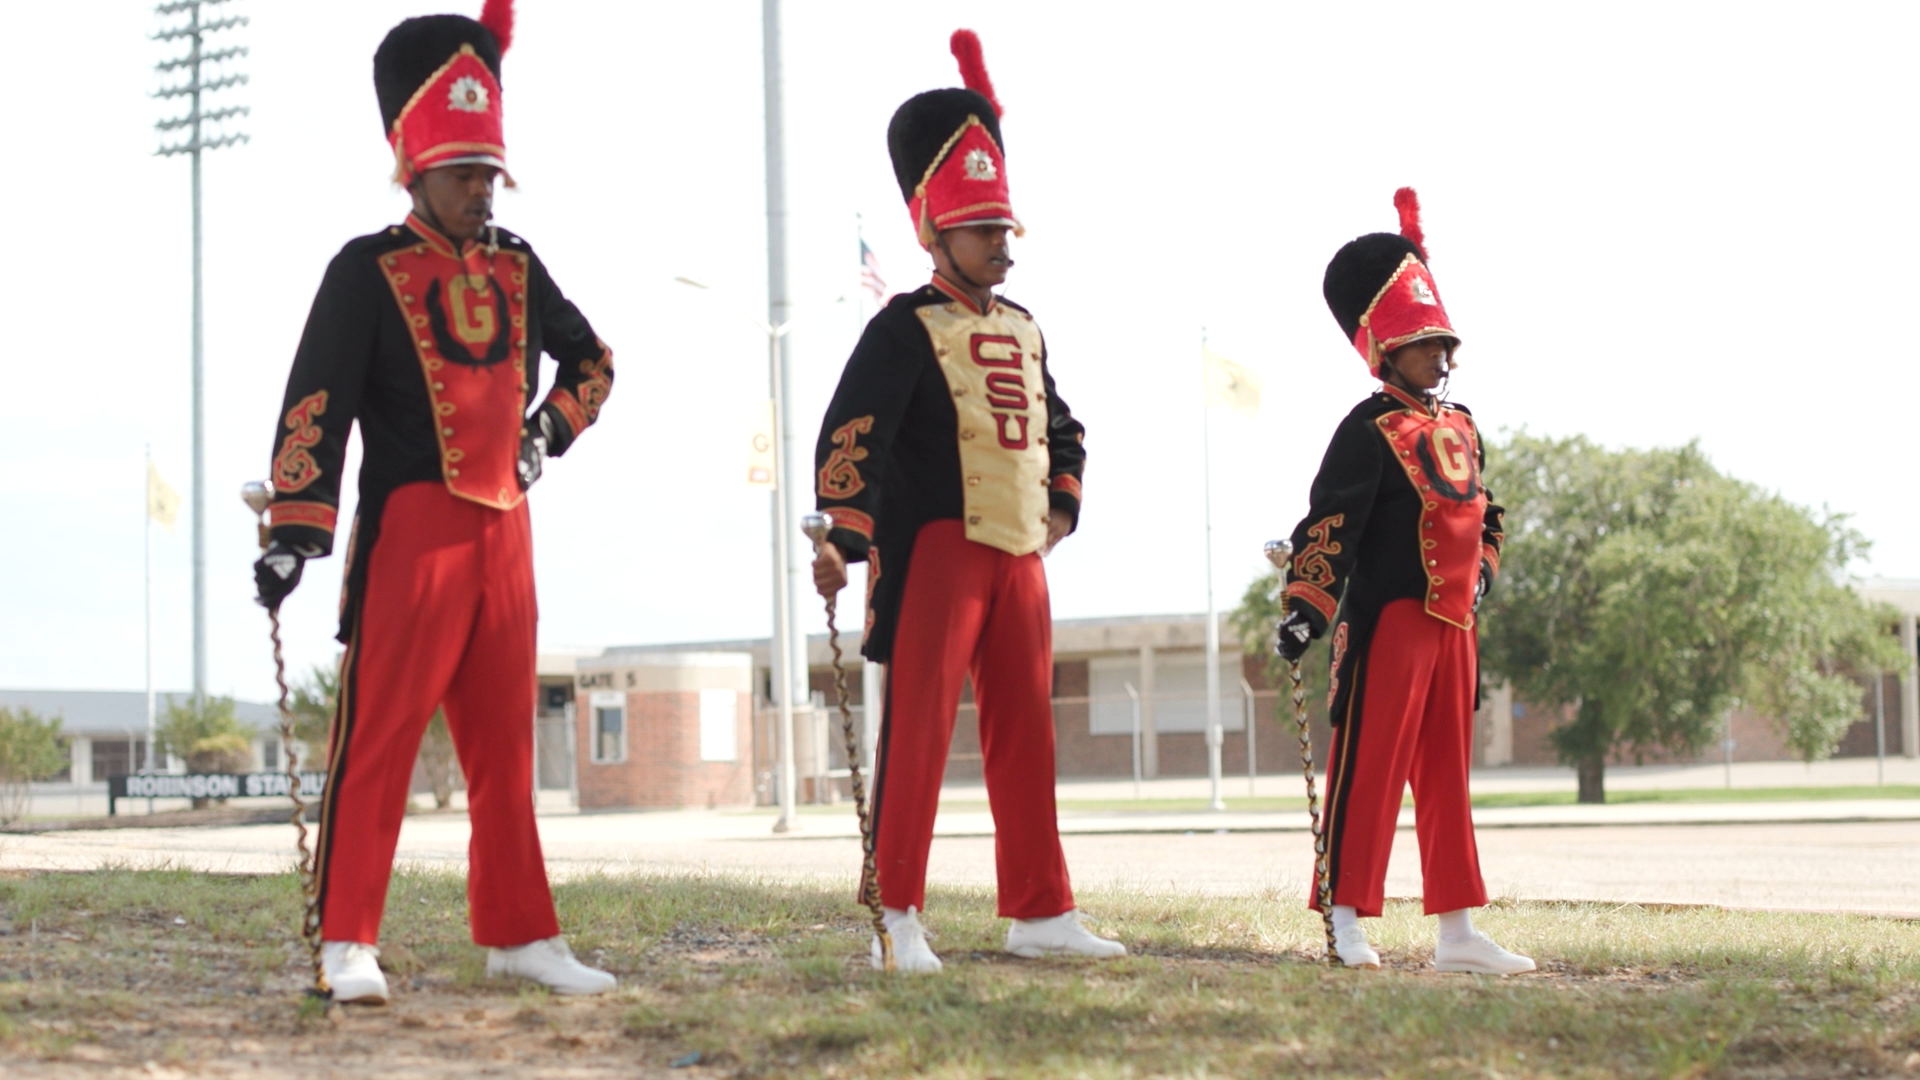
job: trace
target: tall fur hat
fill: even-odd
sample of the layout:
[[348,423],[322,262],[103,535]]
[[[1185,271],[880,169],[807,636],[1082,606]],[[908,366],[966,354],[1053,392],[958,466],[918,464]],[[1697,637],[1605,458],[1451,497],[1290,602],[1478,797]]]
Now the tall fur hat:
[[396,158],[395,181],[405,185],[426,169],[474,161],[506,170],[501,95],[501,61],[512,41],[512,0],[486,0],[480,20],[458,15],[435,15],[405,19],[390,31],[374,55],[374,82],[384,128]]
[[1394,196],[1401,223],[1400,233],[1375,233],[1361,236],[1343,246],[1328,264],[1323,282],[1323,295],[1342,331],[1378,378],[1385,354],[1405,344],[1439,336],[1459,343],[1429,269],[1417,195],[1412,188],[1400,188]]
[[1001,111],[983,61],[979,40],[972,30],[954,32],[949,43],[960,67],[965,88],[939,89],[918,94],[898,107],[888,127],[888,146],[895,174],[923,247],[931,245],[940,231],[965,225],[1000,224],[1025,232],[1011,207],[1000,118]]

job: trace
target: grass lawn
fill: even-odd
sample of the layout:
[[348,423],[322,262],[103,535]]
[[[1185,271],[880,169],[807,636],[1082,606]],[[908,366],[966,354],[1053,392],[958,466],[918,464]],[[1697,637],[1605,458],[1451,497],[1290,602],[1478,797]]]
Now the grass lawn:
[[[1920,785],[1853,785],[1849,786],[1749,788],[1704,788],[1656,790],[1614,790],[1607,792],[1607,803],[1731,803],[1859,800],[1920,800]],[[1209,810],[1208,799],[1061,799],[1057,807],[1064,812],[1113,813],[1195,813]],[[1563,791],[1478,793],[1472,797],[1473,807],[1512,807],[1576,805],[1576,791]],[[1305,811],[1305,795],[1278,797],[1226,797],[1229,812]],[[942,811],[986,811],[989,805],[983,800],[942,801]],[[801,807],[801,812],[848,813],[846,806]]]
[[467,943],[462,879],[425,871],[398,875],[390,898],[382,960],[397,994],[390,1008],[302,1009],[303,953],[291,937],[299,896],[292,877],[217,877],[177,871],[0,874],[0,1072],[10,1077],[120,1076],[1015,1077],[1747,1077],[1920,1076],[1920,923],[1878,918],[1586,904],[1496,903],[1478,921],[1503,941],[1539,957],[1544,971],[1507,980],[1437,974],[1427,969],[1433,922],[1401,902],[1372,924],[1388,970],[1340,972],[1313,963],[1319,922],[1291,896],[1220,898],[1122,893],[1081,896],[1100,929],[1129,943],[1134,955],[1103,964],[1018,961],[997,951],[1003,929],[984,891],[937,890],[929,918],[948,969],[937,977],[886,977],[867,968],[864,925],[847,889],[762,884],[734,877],[604,877],[563,882],[555,893],[576,951],[617,971],[623,987],[603,999],[564,999],[484,979],[483,953]]

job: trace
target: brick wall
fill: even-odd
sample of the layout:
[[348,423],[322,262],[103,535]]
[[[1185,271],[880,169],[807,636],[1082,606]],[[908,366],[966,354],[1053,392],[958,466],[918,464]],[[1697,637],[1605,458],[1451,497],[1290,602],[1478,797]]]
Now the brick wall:
[[[1551,729],[1574,718],[1573,707],[1543,708],[1516,698],[1513,725],[1513,764],[1539,766],[1560,764],[1547,735]],[[1744,762],[1793,760],[1798,756],[1787,746],[1775,721],[1746,709],[1737,710],[1732,717],[1733,761]],[[1871,683],[1863,691],[1862,719],[1846,730],[1835,753],[1836,757],[1871,756],[1875,753]],[[1615,752],[1608,764],[1692,764],[1724,761],[1724,753],[1717,733],[1697,756],[1683,758],[1661,753],[1649,753],[1636,757],[1630,750]],[[1899,697],[1897,677],[1886,676],[1887,752],[1890,756],[1900,753]]]
[[578,767],[579,805],[584,809],[627,807],[661,809],[751,805],[753,798],[753,747],[748,693],[737,693],[736,724],[737,760],[726,763],[700,760],[700,691],[631,692],[625,695],[627,743],[625,761],[614,763],[595,762],[592,757],[594,712],[589,692],[578,694],[576,710],[576,745],[580,748]]

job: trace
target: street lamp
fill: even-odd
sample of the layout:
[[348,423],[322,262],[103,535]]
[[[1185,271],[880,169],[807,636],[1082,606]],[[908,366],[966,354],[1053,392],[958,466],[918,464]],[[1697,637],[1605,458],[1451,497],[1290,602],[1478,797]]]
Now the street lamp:
[[[786,383],[781,345],[794,321],[773,325],[728,299],[739,314],[766,335],[768,342],[769,393],[775,405],[773,412],[774,489],[772,495],[774,625],[770,648],[770,665],[777,709],[778,777],[779,816],[772,830],[780,834],[796,828],[797,788],[794,737],[795,688],[807,686],[804,637],[795,650],[795,618],[789,586],[789,535],[793,527],[787,489],[792,480],[782,439],[786,422]],[[716,292],[709,285],[684,276],[676,276],[675,282],[705,292]],[[796,668],[795,651],[801,654]]]

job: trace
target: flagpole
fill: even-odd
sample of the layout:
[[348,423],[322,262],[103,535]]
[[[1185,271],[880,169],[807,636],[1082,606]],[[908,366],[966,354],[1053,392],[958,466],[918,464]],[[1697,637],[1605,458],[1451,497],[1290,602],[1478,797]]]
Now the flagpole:
[[1223,733],[1221,719],[1220,680],[1220,638],[1214,591],[1211,507],[1211,408],[1206,394],[1207,362],[1207,335],[1203,326],[1201,336],[1203,439],[1203,496],[1205,509],[1207,622],[1206,627],[1206,689],[1208,762],[1211,793],[1210,810],[1225,811],[1222,789],[1222,753]]
[[151,531],[153,503],[153,482],[154,468],[151,456],[151,448],[149,443],[146,448],[146,494],[143,518],[143,551],[144,573],[143,594],[145,638],[145,706],[147,726],[147,740],[143,772],[152,773],[156,722],[152,670]]

